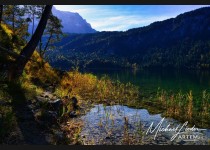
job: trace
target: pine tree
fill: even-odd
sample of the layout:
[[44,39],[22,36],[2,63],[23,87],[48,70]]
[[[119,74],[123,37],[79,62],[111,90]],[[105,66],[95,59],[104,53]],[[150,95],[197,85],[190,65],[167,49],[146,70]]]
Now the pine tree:
[[56,41],[59,41],[60,40],[62,35],[63,35],[62,28],[63,27],[61,23],[61,20],[59,19],[51,13],[50,17],[47,24],[46,29],[44,33],[44,36],[48,38],[47,39],[45,44],[44,46],[42,42],[38,43],[40,44],[39,47],[39,52],[41,57],[43,58],[46,52],[49,48],[52,49],[55,47],[51,45]]
[[28,25],[24,17],[25,13],[25,9],[19,5],[4,5],[3,17],[2,19],[6,25],[7,24],[10,27],[13,33],[13,35],[12,42],[14,43],[18,42],[18,45],[24,45],[24,39],[25,37],[28,33],[26,29],[27,29]]
[[35,19],[40,19],[41,15],[43,12],[44,5],[25,5],[24,7],[26,11],[27,16],[27,20],[31,22],[32,22],[32,28],[31,35],[33,35],[35,26]]

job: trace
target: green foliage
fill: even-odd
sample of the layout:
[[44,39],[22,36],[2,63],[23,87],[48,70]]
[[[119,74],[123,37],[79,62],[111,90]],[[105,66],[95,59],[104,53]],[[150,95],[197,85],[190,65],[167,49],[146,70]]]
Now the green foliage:
[[25,13],[25,8],[19,5],[4,5],[3,18],[4,23],[8,25],[12,32],[12,42],[17,44],[21,46],[25,44],[25,40],[28,35],[28,30],[27,32],[28,26],[28,25],[24,17]]
[[[61,20],[52,14],[51,14],[49,19],[43,36],[45,36],[40,40],[39,47],[39,52],[41,57],[47,59],[47,57],[45,55],[46,52],[55,49],[55,46],[52,44],[59,41],[63,35],[62,29],[63,27],[61,23]],[[45,40],[47,41],[43,41],[43,39]]]
[[0,29],[0,42],[1,46],[6,48],[11,49],[12,47],[12,42],[11,44],[12,37],[12,33],[10,29],[8,29],[8,28],[5,24],[1,24]]
[[28,18],[25,20],[28,22],[32,22],[32,30],[31,35],[33,35],[35,29],[33,28],[35,28],[34,25],[36,17],[37,19],[39,18],[40,20],[41,16],[41,15],[44,9],[44,5],[24,5],[24,8]]

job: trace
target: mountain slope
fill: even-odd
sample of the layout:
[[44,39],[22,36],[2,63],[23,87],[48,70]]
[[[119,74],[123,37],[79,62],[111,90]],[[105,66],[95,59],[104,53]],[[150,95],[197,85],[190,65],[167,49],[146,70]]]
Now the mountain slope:
[[60,42],[56,44],[60,49],[49,54],[51,64],[62,69],[68,69],[73,65],[78,64],[83,67],[137,67],[135,66],[144,67],[163,67],[186,68],[210,68],[210,7],[205,7],[179,15],[175,18],[167,19],[168,20],[153,23],[148,26],[129,30],[125,32],[101,32],[93,34],[77,34],[71,35],[65,38]]
[[63,32],[74,33],[95,33],[96,31],[96,30],[92,28],[90,24],[86,22],[86,20],[81,17],[78,13],[74,13],[70,12],[57,10],[54,6],[52,9],[53,14],[58,17],[58,18],[62,20],[63,30]]
[[[62,20],[63,29],[62,30],[63,32],[72,33],[95,33],[96,31],[96,30],[92,28],[90,24],[86,22],[85,18],[84,20],[78,13],[69,12],[67,11],[63,11],[57,10],[54,6],[52,9],[52,13],[60,19]],[[32,23],[30,23],[29,28],[29,33],[31,33],[32,27]],[[35,28],[37,27],[39,20],[35,20]]]

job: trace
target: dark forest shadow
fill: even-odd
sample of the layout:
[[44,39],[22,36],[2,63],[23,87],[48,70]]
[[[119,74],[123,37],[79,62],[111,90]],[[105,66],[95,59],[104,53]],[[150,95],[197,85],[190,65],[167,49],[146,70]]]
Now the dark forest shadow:
[[22,133],[25,143],[25,144],[36,145],[47,145],[51,144],[47,142],[44,134],[41,129],[38,128],[38,126],[37,122],[36,122],[32,111],[28,108],[27,104],[27,100],[25,96],[24,90],[22,89],[20,84],[16,83],[9,83],[8,86],[8,93],[11,97],[12,99],[11,104],[14,112],[17,119],[17,123]]

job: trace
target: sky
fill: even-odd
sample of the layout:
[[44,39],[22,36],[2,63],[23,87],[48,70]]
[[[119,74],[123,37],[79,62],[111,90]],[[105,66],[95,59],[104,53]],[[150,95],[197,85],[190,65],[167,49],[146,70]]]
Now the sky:
[[156,21],[161,21],[169,18],[173,18],[182,13],[193,10],[197,9],[198,8],[205,7],[208,5],[53,5],[57,8],[56,9],[64,11],[76,12],[80,14],[87,22],[91,24],[92,28],[97,30],[98,31],[125,31],[132,28],[140,27],[148,25]]

